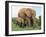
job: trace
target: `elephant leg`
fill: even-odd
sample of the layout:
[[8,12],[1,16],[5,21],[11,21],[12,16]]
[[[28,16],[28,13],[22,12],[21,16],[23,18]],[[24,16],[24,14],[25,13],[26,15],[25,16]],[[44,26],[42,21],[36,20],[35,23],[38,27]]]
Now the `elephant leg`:
[[28,25],[30,28],[31,25],[30,20],[28,20]]
[[28,21],[26,19],[25,24],[26,27],[28,25]]
[[25,27],[25,19],[23,17],[22,22],[22,27]]
[[35,22],[35,18],[33,16],[31,19],[31,23],[32,25],[30,26],[33,26]]
[[31,19],[27,18],[27,26],[28,26],[32,25],[30,24],[30,20]]
[[31,26],[33,26],[33,20],[31,20]]

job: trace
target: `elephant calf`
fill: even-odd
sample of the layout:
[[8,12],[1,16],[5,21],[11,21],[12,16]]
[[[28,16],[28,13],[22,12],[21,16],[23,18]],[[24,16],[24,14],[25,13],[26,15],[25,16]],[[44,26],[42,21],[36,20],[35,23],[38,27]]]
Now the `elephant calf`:
[[16,24],[21,27],[24,27],[24,19],[20,17],[17,17],[16,20]]

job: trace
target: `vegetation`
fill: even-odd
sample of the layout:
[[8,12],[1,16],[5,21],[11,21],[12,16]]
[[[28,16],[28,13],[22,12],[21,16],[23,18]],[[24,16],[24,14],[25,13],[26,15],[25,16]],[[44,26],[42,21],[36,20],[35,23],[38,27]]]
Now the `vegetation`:
[[41,17],[40,15],[38,20],[36,17],[36,21],[34,25],[32,26],[34,27],[30,27],[28,26],[24,27],[24,28],[17,25],[16,24],[16,19],[14,18],[12,18],[12,26],[11,24],[12,28],[12,31],[17,31],[28,30],[40,30],[41,28]]

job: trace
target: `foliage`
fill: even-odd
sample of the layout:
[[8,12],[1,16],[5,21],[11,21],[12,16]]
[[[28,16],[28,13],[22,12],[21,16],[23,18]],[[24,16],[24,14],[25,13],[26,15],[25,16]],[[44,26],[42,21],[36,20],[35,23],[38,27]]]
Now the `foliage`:
[[36,17],[36,21],[32,27],[27,26],[23,28],[24,27],[18,27],[20,26],[16,25],[16,20],[15,19],[17,18],[12,18],[12,31],[16,31],[27,30],[37,30],[41,29],[41,17],[40,15],[38,20]]
[[14,18],[16,17],[12,18],[12,23],[15,24],[16,24],[15,21],[16,23],[16,18]]

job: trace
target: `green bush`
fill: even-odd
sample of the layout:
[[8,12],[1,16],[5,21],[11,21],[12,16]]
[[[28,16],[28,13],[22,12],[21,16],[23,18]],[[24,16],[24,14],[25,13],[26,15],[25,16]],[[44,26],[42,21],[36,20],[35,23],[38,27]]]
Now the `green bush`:
[[39,26],[41,26],[41,16],[39,16]]
[[12,18],[12,23],[15,24],[16,24],[16,18],[14,18],[16,17]]
[[12,18],[12,31],[16,31],[27,30],[37,30],[41,29],[41,17],[40,15],[38,20],[36,17],[36,23],[33,23],[35,24],[31,27],[25,26],[27,27],[22,28],[24,27],[20,27],[16,25],[16,18]]

